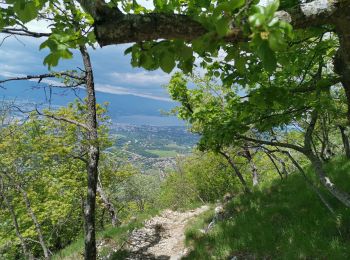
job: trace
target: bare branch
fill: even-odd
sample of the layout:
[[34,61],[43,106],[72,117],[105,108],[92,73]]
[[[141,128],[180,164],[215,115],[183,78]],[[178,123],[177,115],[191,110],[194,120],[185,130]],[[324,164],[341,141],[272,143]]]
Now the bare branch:
[[13,35],[24,36],[25,36],[37,38],[45,37],[49,37],[51,34],[52,33],[48,33],[36,32],[30,31],[24,28],[5,28],[0,31],[2,33]]
[[85,79],[85,77],[79,76],[66,72],[58,72],[56,73],[51,73],[36,75],[29,75],[21,77],[17,77],[9,78],[4,80],[0,80],[0,84],[7,82],[14,81],[29,80],[34,79],[38,79],[38,83],[39,83],[45,78],[56,78],[59,76],[63,76],[68,77],[74,79],[81,80],[81,81]]
[[54,120],[61,121],[73,124],[77,126],[79,126],[89,131],[90,131],[90,128],[85,124],[75,120],[59,116],[53,115],[55,114],[44,113],[40,112],[37,108],[35,110],[37,114],[43,116],[54,119]]
[[238,135],[239,138],[245,140],[255,143],[268,145],[273,146],[288,148],[298,151],[302,153],[306,152],[305,151],[305,148],[297,145],[286,143],[279,142],[275,141],[270,141],[257,139],[241,135]]

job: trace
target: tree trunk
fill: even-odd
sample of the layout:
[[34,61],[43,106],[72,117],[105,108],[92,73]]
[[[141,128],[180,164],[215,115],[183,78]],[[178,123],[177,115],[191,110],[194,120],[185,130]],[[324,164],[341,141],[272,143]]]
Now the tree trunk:
[[279,175],[282,180],[283,178],[283,177],[282,173],[278,167],[274,159],[269,153],[270,152],[265,151],[265,153],[269,158],[270,160],[273,164]]
[[312,182],[312,181],[308,179],[303,169],[299,164],[292,156],[288,151],[281,151],[285,154],[290,158],[292,162],[297,168],[300,172],[304,178],[304,179],[306,182],[310,187],[318,196],[323,203],[332,214],[336,214],[335,213],[332,207],[324,197],[319,190]]
[[245,192],[249,193],[251,192],[249,188],[240,171],[233,161],[230,156],[225,153],[226,152],[219,151],[219,152],[228,162],[233,169],[236,175],[239,179],[244,188]]
[[339,124],[339,127],[341,134],[343,144],[345,152],[346,157],[349,159],[350,159],[350,150],[349,139],[345,132],[346,128],[344,126],[340,126]]
[[284,175],[286,179],[288,177],[288,173],[287,169],[286,164],[283,159],[278,157],[273,154],[270,155],[277,160],[282,166],[282,172]]
[[20,231],[20,229],[18,223],[17,217],[15,213],[14,209],[10,201],[7,197],[4,192],[1,194],[4,199],[4,201],[11,215],[15,229],[16,234],[18,238],[20,241],[24,256],[29,259],[32,259],[32,257],[28,250],[24,239]]
[[117,217],[116,211],[113,205],[105,193],[102,187],[102,185],[100,180],[98,177],[97,191],[99,194],[104,206],[107,210],[108,211],[111,218],[111,222],[113,227],[117,225],[118,222],[120,222]]
[[80,50],[83,60],[86,76],[87,102],[86,100],[87,110],[88,141],[89,141],[87,165],[87,185],[88,185],[86,202],[84,206],[85,228],[85,251],[84,258],[87,260],[95,260],[97,255],[96,248],[96,228],[95,223],[96,201],[96,195],[98,176],[99,148],[98,139],[97,124],[96,101],[94,79],[90,57],[85,46],[81,46]]
[[247,159],[252,170],[252,175],[253,187],[257,186],[259,183],[259,177],[260,177],[258,173],[257,168],[252,159],[251,153],[247,147],[244,147],[244,155]]
[[318,157],[316,156],[311,152],[305,154],[309,159],[311,162],[320,181],[323,186],[335,197],[347,207],[350,207],[350,196],[349,194],[338,189],[331,181],[323,169],[323,167],[322,163]]
[[31,207],[31,204],[26,191],[17,185],[17,189],[21,192],[26,205],[27,211],[33,222],[35,226],[36,231],[39,239],[39,242],[42,248],[44,255],[45,259],[50,259],[50,256],[49,251],[46,245],[42,231],[41,226],[34,212]]
[[305,134],[303,154],[310,160],[321,183],[330,193],[347,207],[350,207],[350,196],[349,194],[338,189],[330,180],[327,176],[323,168],[323,165],[321,161],[312,151],[311,146],[312,140],[312,136],[316,123],[318,116],[317,110],[314,110],[311,114],[311,120]]

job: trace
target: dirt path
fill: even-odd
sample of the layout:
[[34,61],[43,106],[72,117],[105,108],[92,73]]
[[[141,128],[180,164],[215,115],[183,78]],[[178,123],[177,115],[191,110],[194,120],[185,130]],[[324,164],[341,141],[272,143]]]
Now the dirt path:
[[130,252],[130,256],[125,259],[140,260],[144,260],[148,259],[157,260],[171,260],[180,259],[184,254],[186,249],[184,243],[185,236],[184,233],[187,222],[210,208],[207,206],[202,206],[202,207],[192,210],[184,212],[177,212],[169,210],[164,211],[161,215],[152,218],[146,222],[143,228],[133,231],[128,242],[128,251]]

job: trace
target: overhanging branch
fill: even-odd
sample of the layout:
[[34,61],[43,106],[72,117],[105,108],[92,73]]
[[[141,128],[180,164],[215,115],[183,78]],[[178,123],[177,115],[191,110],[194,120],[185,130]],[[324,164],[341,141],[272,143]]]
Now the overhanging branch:
[[270,141],[257,139],[241,135],[238,135],[238,138],[255,143],[259,144],[263,144],[273,146],[288,148],[295,150],[299,152],[304,153],[306,148],[292,144],[279,142],[277,141]]
[[29,30],[22,28],[5,28],[0,31],[2,33],[14,35],[23,36],[27,36],[36,38],[47,37],[48,37],[52,34],[50,33],[45,33],[29,31]]
[[[196,21],[191,16],[171,13],[124,14],[117,8],[109,8],[104,1],[100,0],[93,1],[79,0],[84,9],[94,17],[95,21],[95,32],[98,43],[102,46],[116,44],[138,42],[162,39],[182,39],[188,41],[198,38],[209,31],[203,25]],[[329,25],[334,25],[337,19],[345,16],[349,12],[350,6],[350,0],[337,0],[333,1],[323,0],[315,0],[311,2],[299,5],[291,9],[278,11],[275,15],[280,19],[291,23],[293,27],[297,29],[315,26]],[[231,31],[226,37],[226,41],[231,42],[238,42],[247,40],[241,29],[237,27],[233,27]]]

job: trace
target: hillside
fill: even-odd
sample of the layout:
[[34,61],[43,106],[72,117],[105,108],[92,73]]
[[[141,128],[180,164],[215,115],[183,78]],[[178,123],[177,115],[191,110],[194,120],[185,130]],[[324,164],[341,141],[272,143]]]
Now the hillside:
[[[348,245],[350,241],[350,224],[349,209],[344,209],[340,204],[321,189],[322,193],[335,210],[334,214],[329,211],[310,188],[299,172],[295,172],[284,180],[275,180],[261,188],[254,190],[252,194],[237,194],[225,207],[224,219],[216,222],[211,230],[204,232],[214,217],[214,211],[206,206],[193,210],[178,212],[167,210],[155,217],[143,216],[134,224],[104,231],[99,235],[100,259],[168,259],[172,254],[178,255],[170,259],[236,259],[240,260],[251,259],[348,259],[350,255]],[[331,169],[331,175],[336,179],[337,183],[342,181],[344,188],[349,186],[350,174],[350,163],[339,159],[328,164],[326,168]],[[82,245],[72,251],[74,245],[61,252],[53,259],[72,259],[68,255],[77,255],[83,250]],[[185,241],[185,246],[179,246]],[[177,254],[174,248],[179,248]]]
[[83,0],[4,0],[0,6],[0,127],[0,260],[80,260],[139,259],[152,260],[191,259],[195,260],[350,259],[350,0],[141,0],[137,1]]
[[[285,180],[275,180],[269,185],[248,195],[237,195],[226,207],[226,219],[218,223],[211,232],[205,235],[199,231],[198,227],[205,226],[212,220],[209,216],[202,218],[193,223],[186,233],[187,245],[192,247],[193,251],[184,259],[230,259],[236,257],[235,259],[349,259],[350,255],[349,245],[350,239],[350,211],[344,207],[320,187],[323,194],[335,210],[334,214],[329,211],[321,201],[313,190],[308,186],[300,173],[295,172]],[[350,189],[350,162],[345,160],[336,160],[326,166],[337,183],[345,189]]]

